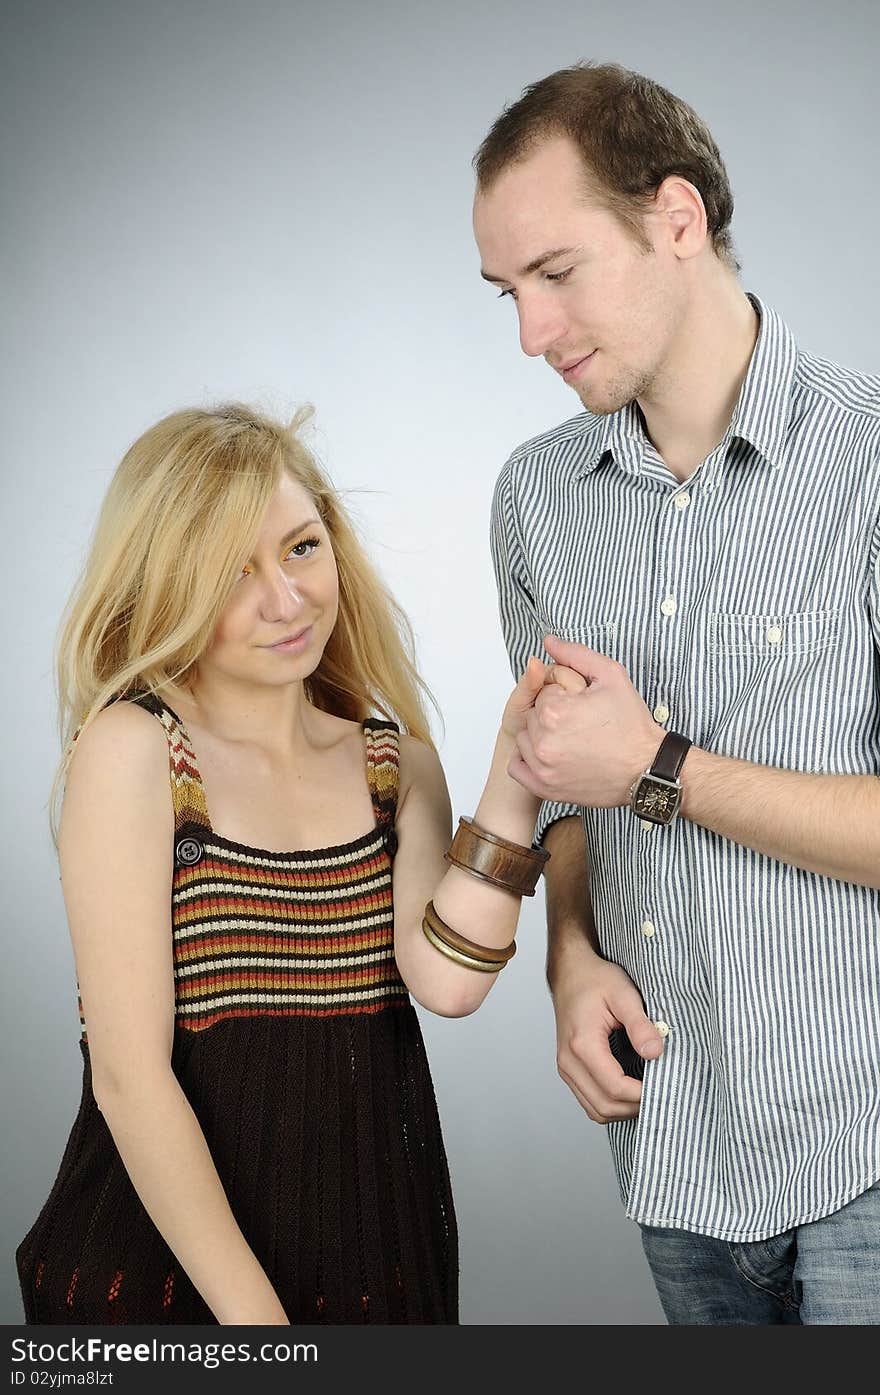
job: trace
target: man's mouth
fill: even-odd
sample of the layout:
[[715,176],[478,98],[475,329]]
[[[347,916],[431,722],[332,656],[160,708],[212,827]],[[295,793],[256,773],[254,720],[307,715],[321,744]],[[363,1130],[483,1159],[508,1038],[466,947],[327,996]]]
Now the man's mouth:
[[575,381],[593,358],[597,350],[586,355],[571,359],[558,366],[557,370],[567,383]]

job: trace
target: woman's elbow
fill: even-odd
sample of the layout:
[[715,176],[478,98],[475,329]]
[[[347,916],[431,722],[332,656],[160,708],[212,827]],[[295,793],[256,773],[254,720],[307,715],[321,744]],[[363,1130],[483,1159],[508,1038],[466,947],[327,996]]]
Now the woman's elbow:
[[177,1083],[169,1066],[160,1065],[151,1070],[135,1072],[111,1068],[105,1070],[92,1068],[92,1093],[98,1110],[106,1116],[131,1109],[138,1112],[150,1107],[168,1086]]
[[477,1011],[484,1001],[494,982],[494,974],[488,983],[468,984],[452,984],[440,986],[435,983],[417,988],[410,987],[411,994],[423,1008],[437,1015],[449,1018],[460,1018],[468,1016]]

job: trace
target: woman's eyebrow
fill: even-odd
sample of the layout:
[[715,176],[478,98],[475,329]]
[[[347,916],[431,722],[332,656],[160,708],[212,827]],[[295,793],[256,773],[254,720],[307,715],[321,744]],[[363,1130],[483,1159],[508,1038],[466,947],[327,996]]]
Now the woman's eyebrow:
[[284,547],[306,528],[315,525],[320,525],[321,521],[318,517],[312,517],[303,522],[295,528],[286,533],[280,541],[279,546]]

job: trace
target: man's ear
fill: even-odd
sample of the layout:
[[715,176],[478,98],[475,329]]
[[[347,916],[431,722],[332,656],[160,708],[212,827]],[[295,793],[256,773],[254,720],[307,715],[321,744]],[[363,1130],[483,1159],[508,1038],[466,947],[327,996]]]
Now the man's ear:
[[687,260],[699,254],[705,246],[708,235],[706,211],[701,195],[695,186],[681,176],[672,175],[667,177],[660,185],[655,196],[653,210],[655,225],[660,236],[667,237],[674,255],[680,260]]

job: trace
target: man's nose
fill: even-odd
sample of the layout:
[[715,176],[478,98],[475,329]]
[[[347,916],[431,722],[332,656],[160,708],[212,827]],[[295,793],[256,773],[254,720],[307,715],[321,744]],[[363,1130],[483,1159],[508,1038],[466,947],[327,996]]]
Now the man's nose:
[[525,299],[522,295],[517,302],[519,318],[521,348],[525,354],[535,357],[544,355],[556,343],[563,337],[566,331],[566,324],[560,307],[542,298]]

